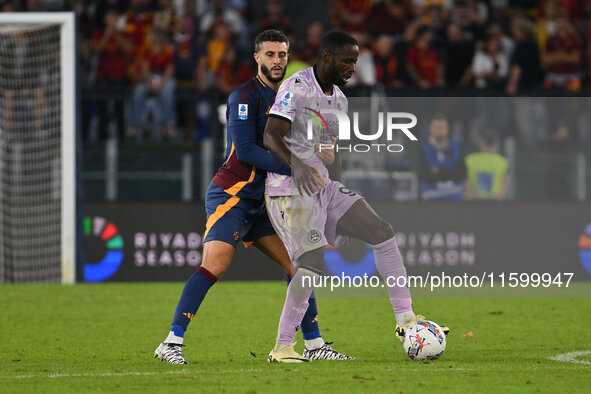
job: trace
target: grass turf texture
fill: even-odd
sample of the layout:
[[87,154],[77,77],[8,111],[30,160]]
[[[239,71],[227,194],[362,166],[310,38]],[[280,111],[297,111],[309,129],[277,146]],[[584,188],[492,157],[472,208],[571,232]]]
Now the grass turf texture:
[[[266,363],[266,358],[274,343],[278,318],[284,301],[285,284],[278,282],[221,282],[212,289],[186,334],[185,356],[191,364],[186,366],[168,365],[153,358],[153,351],[166,335],[182,287],[181,283],[76,285],[18,285],[0,286],[0,392],[30,392],[141,391],[176,392],[183,390],[241,392],[400,392],[435,391],[457,392],[588,391],[591,386],[591,366],[553,361],[547,358],[565,352],[591,350],[589,322],[591,299],[416,299],[413,304],[416,311],[441,324],[448,324],[452,329],[445,354],[439,360],[426,363],[410,361],[394,337],[394,318],[386,296],[380,299],[319,299],[321,329],[326,340],[335,342],[334,348],[358,358],[351,362],[322,361],[296,365]],[[303,341],[299,335],[297,350],[303,351]],[[471,330],[474,337],[462,337]],[[591,361],[591,354],[579,359]]]

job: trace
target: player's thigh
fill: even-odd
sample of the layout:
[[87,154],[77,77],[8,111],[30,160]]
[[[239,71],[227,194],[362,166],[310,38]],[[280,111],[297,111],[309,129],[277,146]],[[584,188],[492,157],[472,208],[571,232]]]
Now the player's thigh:
[[323,271],[325,265],[324,258],[324,248],[319,248],[317,249],[311,250],[304,253],[297,259],[298,267],[312,269],[318,272]]
[[204,243],[203,250],[203,258],[201,266],[205,268],[214,275],[218,279],[223,275],[229,266],[233,257],[236,247],[223,241],[213,240]]
[[324,231],[326,223],[326,210],[315,197],[290,196],[274,197],[266,196],[266,205],[268,214],[275,229],[280,238],[283,242],[292,260],[298,262],[300,257],[306,253],[317,249],[321,249],[328,244]]
[[244,225],[247,220],[252,203],[248,201],[235,196],[232,196],[224,192],[212,183],[207,193],[205,202],[207,215],[206,228],[204,236],[204,243],[211,241],[222,241],[235,247],[239,241],[244,229]]
[[382,219],[364,199],[360,199],[354,203],[340,219],[337,224],[337,233],[340,234],[353,237],[374,245],[381,243],[393,237],[394,235],[391,225]]
[[294,267],[287,250],[284,244],[276,233],[261,238],[254,242],[254,246],[282,267],[286,273],[292,275]]

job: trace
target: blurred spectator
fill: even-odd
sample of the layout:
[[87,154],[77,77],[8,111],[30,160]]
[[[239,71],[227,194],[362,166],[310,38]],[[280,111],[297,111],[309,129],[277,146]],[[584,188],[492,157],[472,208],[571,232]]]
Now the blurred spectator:
[[281,31],[288,36],[291,36],[293,32],[292,23],[291,19],[283,14],[283,4],[282,0],[270,0],[267,4],[266,10],[266,14],[259,24],[259,32],[266,30],[272,29]]
[[443,115],[436,115],[431,121],[429,128],[429,139],[421,144],[418,172],[420,185],[420,195],[422,200],[463,200],[463,188],[466,177],[466,170],[465,159],[461,147],[460,141],[449,137],[449,123]]
[[393,0],[384,0],[377,2],[373,2],[372,8],[368,20],[368,31],[372,36],[377,37],[383,34],[392,36],[402,34],[403,30],[403,23],[406,12],[406,6],[404,2]]
[[365,31],[367,27],[368,18],[372,8],[372,0],[335,0],[333,8],[332,7],[333,19],[332,24],[336,27],[340,27],[349,32],[358,32]]
[[[187,39],[183,40],[178,38],[185,35],[175,34],[175,54],[174,58],[175,72],[175,78],[177,85],[177,92],[181,94],[185,92],[192,93],[198,89],[199,85],[197,79],[200,54],[199,50],[194,40]],[[177,109],[179,122],[178,127],[184,129],[184,135],[188,141],[193,137],[196,127],[196,113],[194,100],[178,100],[177,105]],[[178,20],[177,25],[181,22]]]
[[580,83],[580,75],[582,63],[582,41],[575,29],[569,21],[566,13],[562,12],[556,19],[556,32],[548,38],[547,45],[542,58],[544,66],[547,71],[545,85],[567,86],[573,90],[578,90]]
[[430,7],[435,6],[440,7],[442,14],[442,18],[447,21],[449,17],[450,10],[453,6],[453,0],[411,0],[412,4],[412,11],[413,17],[420,17],[424,15],[426,10]]
[[494,24],[505,24],[507,16],[510,0],[490,0],[490,22]]
[[493,23],[488,27],[487,32],[487,38],[496,38],[499,42],[499,53],[503,54],[507,59],[511,59],[515,46],[515,41],[509,36],[504,31],[499,24]]
[[201,44],[200,40],[201,36],[198,35],[199,21],[196,15],[196,0],[186,0],[184,10],[175,21],[173,29],[173,38],[176,43],[191,41],[194,46]]
[[[171,138],[175,136],[176,130],[175,89],[176,85],[174,77],[174,49],[167,41],[165,33],[155,30],[148,35],[146,45],[139,54],[140,81],[134,89],[131,104],[129,137],[140,138],[139,132],[146,126],[145,106],[147,101],[150,96],[156,97],[162,124],[164,124],[166,137]],[[154,139],[161,137],[157,130]]]
[[126,12],[128,6],[127,2],[123,2],[118,0],[101,0],[95,1],[85,0],[81,0],[88,12],[92,17],[94,26],[101,26],[105,18],[106,13],[111,10],[115,10],[120,15]]
[[409,50],[407,54],[406,64],[409,75],[415,84],[422,89],[428,89],[434,86],[443,87],[445,83],[443,78],[444,72],[443,66],[437,53],[431,46],[433,36],[431,32],[428,28],[421,28],[417,33],[417,37],[414,44]]
[[540,87],[543,75],[540,64],[540,57],[538,45],[534,38],[535,34],[535,29],[531,22],[520,17],[517,17],[512,20],[511,25],[512,34],[516,41],[516,45],[510,63],[510,68],[509,81],[506,90],[507,94],[512,95],[516,94],[521,89],[536,89]]
[[303,69],[307,68],[311,66],[309,63],[304,62],[301,58],[299,49],[297,45],[290,45],[289,58],[285,73],[284,80],[288,78],[296,72]]
[[361,32],[354,32],[350,34],[358,41],[360,51],[356,65],[356,70],[353,74],[347,86],[351,87],[358,86],[374,86],[376,82],[376,69],[372,52],[368,47],[368,38],[366,34]]
[[441,50],[446,40],[446,26],[448,22],[447,13],[444,12],[444,8],[440,5],[435,4],[426,7],[421,19],[422,25],[429,28],[433,36],[431,44],[434,49]]
[[218,89],[222,91],[224,95],[227,95],[238,86],[253,77],[253,74],[247,64],[239,59],[236,49],[232,46],[228,46],[221,60],[215,75]]
[[539,16],[537,22],[537,40],[540,48],[543,52],[545,50],[548,37],[556,33],[556,20],[561,10],[556,0],[548,0],[540,2],[539,11]]
[[[199,60],[202,56],[202,49],[200,45],[200,37],[198,31],[198,21],[196,15],[196,4],[195,0],[187,0],[185,4],[184,13],[181,17],[176,19],[175,25],[173,31],[175,50],[174,62],[175,68],[175,78],[177,86],[177,95],[181,97],[178,99],[176,108],[178,115],[178,130],[184,134],[186,140],[190,140],[194,137],[197,126],[196,104],[194,99],[196,91],[202,86],[198,81],[197,77],[199,73],[198,68]],[[197,101],[202,100],[199,94]]]
[[208,68],[213,74],[217,73],[220,62],[227,49],[231,45],[232,39],[232,34],[229,26],[225,23],[219,23],[213,27],[213,29],[210,40],[207,42],[206,53],[206,64]]
[[154,16],[152,12],[148,10],[149,0],[130,0],[130,7],[120,18],[118,22],[118,27],[123,29],[123,31],[129,41],[130,40],[133,45],[133,52],[137,53],[143,45],[146,38],[152,27]]
[[214,27],[217,22],[222,21],[231,27],[233,33],[238,34],[245,33],[247,29],[244,24],[242,17],[239,11],[228,5],[228,0],[213,0],[208,2],[201,17],[200,31],[203,33],[207,33]]
[[157,29],[169,35],[171,34],[177,18],[178,16],[172,0],[158,0],[158,11],[155,12],[154,17],[153,24],[153,28]]
[[[127,40],[131,42],[132,46],[131,53],[131,58],[136,59],[141,49],[144,45],[148,34],[152,29],[153,17],[153,13],[148,10],[149,0],[131,0],[130,7],[119,19],[118,24],[118,28],[122,30]],[[141,72],[137,67],[137,62],[131,62],[127,70],[128,76],[133,82],[137,82]]]
[[469,34],[471,40],[479,40],[484,38],[486,23],[488,19],[488,9],[484,2],[475,0],[458,0],[456,3],[452,18],[454,22],[458,23],[463,31]]
[[127,39],[121,30],[117,27],[119,15],[116,10],[108,10],[105,15],[104,26],[104,30],[95,31],[92,38],[92,50],[98,57],[97,86],[115,85],[120,86],[126,83],[126,73],[127,64],[134,45]]
[[381,84],[388,87],[395,87],[397,88],[402,86],[402,82],[398,78],[398,69],[399,63],[397,58],[394,53],[393,39],[387,35],[382,35],[375,41],[374,48],[374,56],[376,81]]
[[541,13],[542,10],[544,10],[546,4],[550,1],[556,3],[556,6],[567,14],[568,18],[575,21],[575,18],[580,17],[585,5],[589,0],[541,0],[536,3],[538,3],[538,13]]
[[495,199],[500,200],[506,198],[508,189],[508,160],[495,152],[495,135],[491,132],[486,132],[480,137],[479,146],[479,152],[473,153],[466,156],[467,179],[465,183],[466,199]]
[[495,37],[491,37],[486,42],[481,50],[477,51],[472,63],[472,73],[475,79],[475,86],[480,89],[489,88],[499,88],[503,86],[508,74],[509,68],[508,58],[500,50],[500,40]]
[[466,86],[471,80],[472,75],[470,68],[474,54],[474,46],[472,42],[465,39],[464,34],[457,23],[451,23],[447,29],[447,39],[445,55],[445,81],[448,86]]
[[[132,49],[132,44],[117,26],[119,15],[115,9],[106,10],[103,30],[95,31],[92,38],[92,51],[98,60],[98,64],[94,86],[95,91],[111,94],[118,92],[125,96],[129,81],[126,72]],[[107,126],[109,118],[115,119],[118,131],[123,133],[124,127],[124,100],[100,100],[97,105],[98,113],[98,133],[102,139],[108,137],[117,137],[108,135]],[[89,127],[90,141],[98,137]]]
[[[238,10],[234,7],[226,0],[213,0],[206,5],[204,12],[201,16],[200,32],[213,37],[213,32],[219,24],[225,24],[230,30],[234,37],[238,40],[237,44],[242,52],[249,47],[249,27],[246,21]],[[222,54],[226,51],[224,47]]]
[[397,72],[396,79],[400,80],[404,84],[411,84],[412,80],[407,69],[407,54],[416,39],[417,32],[421,26],[420,20],[416,18],[416,20],[409,22],[405,27],[403,35],[401,39],[395,42],[394,47],[394,55],[397,60]]
[[324,33],[324,28],[323,23],[317,20],[312,22],[308,25],[306,41],[301,45],[300,50],[300,56],[303,61],[310,64],[314,64],[318,55],[321,40]]

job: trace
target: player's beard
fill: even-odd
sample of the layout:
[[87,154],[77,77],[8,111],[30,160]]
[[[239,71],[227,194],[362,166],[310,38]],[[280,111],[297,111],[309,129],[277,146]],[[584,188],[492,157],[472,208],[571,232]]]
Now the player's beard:
[[329,78],[332,84],[341,87],[345,85],[346,85],[346,83],[338,73],[335,60],[334,57],[329,65]]
[[283,68],[283,70],[280,77],[272,77],[270,70],[265,65],[261,65],[261,70],[263,74],[270,82],[275,83],[280,82],[284,77],[286,72],[286,68]]

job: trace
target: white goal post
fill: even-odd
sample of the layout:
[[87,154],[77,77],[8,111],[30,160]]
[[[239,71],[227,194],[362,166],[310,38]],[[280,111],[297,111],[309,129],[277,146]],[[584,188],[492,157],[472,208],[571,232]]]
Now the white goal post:
[[[0,151],[0,216],[0,282],[49,282],[56,281],[70,285],[76,281],[76,91],[76,47],[75,16],[73,12],[52,13],[0,13],[0,32],[8,35],[14,32],[19,37],[26,36],[25,32],[46,27],[59,28],[59,35],[51,33],[46,38],[48,47],[53,49],[56,44],[54,38],[59,39],[59,52],[47,58],[59,65],[59,81],[55,80],[54,96],[40,100],[43,104],[26,104],[27,98],[23,99],[25,109],[18,109],[12,98],[6,103],[8,92],[2,95],[2,109],[7,113],[0,117],[0,133],[4,145],[11,145],[15,140],[22,145],[21,150],[38,158],[33,169],[27,168],[26,158],[22,152],[24,164],[16,170],[12,169],[8,174],[14,178],[14,172],[26,174],[19,177],[20,189],[32,188],[33,192],[27,192],[27,198],[35,191],[49,195],[41,203],[29,204],[26,199],[21,203],[24,207],[20,208],[15,204],[3,204],[15,195],[9,188],[15,188],[16,181],[5,181],[2,177],[10,178],[2,168],[13,165],[8,154]],[[26,252],[18,249],[41,247],[55,248],[59,245],[47,245],[43,242],[59,244],[60,255],[56,251],[54,261],[47,261],[51,266],[45,267],[41,250],[33,259],[37,261],[19,276],[4,277],[7,264],[12,264],[11,273],[20,264],[24,266],[28,264]],[[35,237],[41,237],[32,228],[28,230],[32,241],[30,245],[22,242],[23,234],[19,227],[31,226],[28,216],[40,217],[47,222],[50,215],[54,220],[55,238],[37,242]],[[54,149],[45,151],[42,145],[28,147],[29,140],[21,142],[24,137],[15,135],[16,126],[1,128],[6,124],[15,125],[17,116],[30,118],[20,121],[34,139],[40,140],[53,138]],[[19,228],[18,241],[14,241],[7,253],[6,227],[11,219],[18,224],[13,227]],[[10,75],[0,72],[0,91],[7,91],[3,83],[10,84]],[[53,107],[56,113],[42,116],[30,109],[43,105],[48,113]],[[51,63],[39,65],[41,59],[39,55],[34,61],[34,71],[52,67]],[[32,171],[38,171],[35,179],[39,181],[38,185],[26,179],[27,174]],[[44,207],[49,207],[49,199],[56,208],[48,212],[43,211]],[[52,187],[42,183],[45,179],[53,179]],[[20,94],[16,84],[12,87],[15,96]],[[38,127],[44,120],[50,126]],[[30,45],[28,49],[33,54],[35,46]],[[39,270],[48,273],[38,275]],[[44,78],[39,78],[41,86]],[[2,154],[8,158],[2,160]],[[14,72],[6,69],[5,73]],[[13,113],[8,113],[7,106]],[[12,154],[14,147],[9,147]],[[53,152],[56,157],[50,157]]]

